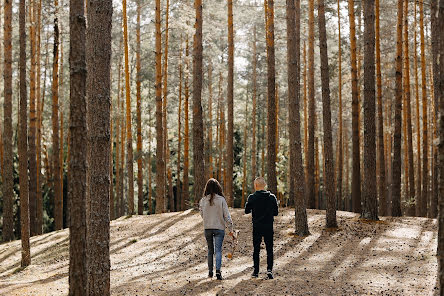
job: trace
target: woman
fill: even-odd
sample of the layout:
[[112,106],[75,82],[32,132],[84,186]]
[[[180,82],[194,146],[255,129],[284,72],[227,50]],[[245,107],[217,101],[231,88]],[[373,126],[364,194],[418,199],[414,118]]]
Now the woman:
[[223,195],[221,186],[217,180],[212,178],[207,181],[204,193],[204,197],[199,201],[199,208],[203,221],[208,248],[208,259],[209,277],[213,277],[213,259],[214,251],[216,254],[216,276],[218,280],[222,280],[221,272],[222,248],[225,232],[225,226],[227,225],[230,231],[229,235],[232,236],[233,224],[224,195]]

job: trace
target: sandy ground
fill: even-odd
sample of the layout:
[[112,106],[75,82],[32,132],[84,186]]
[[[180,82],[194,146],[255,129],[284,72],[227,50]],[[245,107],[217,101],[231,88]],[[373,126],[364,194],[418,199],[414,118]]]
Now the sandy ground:
[[[236,228],[240,230],[239,246],[232,261],[226,258],[229,249],[228,236],[225,241],[222,272],[225,278],[222,282],[207,278],[206,253],[206,243],[203,235],[202,220],[198,213],[189,211],[147,216],[134,216],[130,218],[121,218],[111,223],[111,283],[112,295],[329,295],[435,295],[437,263],[436,257],[437,233],[436,220],[424,218],[398,218],[384,217],[381,222],[369,224],[358,219],[356,215],[348,212],[338,212],[339,231],[324,230],[325,211],[309,210],[308,216],[311,235],[303,238],[291,235],[294,221],[292,209],[282,210],[275,222],[275,280],[265,280],[265,248],[261,252],[261,271],[259,279],[251,279],[252,265],[252,250],[251,217],[237,209],[231,210]],[[68,230],[63,230],[31,238],[32,265],[24,270],[17,272],[20,262],[20,241],[0,245],[0,295],[68,295]]]

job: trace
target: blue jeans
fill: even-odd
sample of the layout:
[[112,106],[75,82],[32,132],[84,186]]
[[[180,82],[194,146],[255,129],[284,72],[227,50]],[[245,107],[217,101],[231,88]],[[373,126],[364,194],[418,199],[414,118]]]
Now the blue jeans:
[[213,259],[214,251],[216,254],[216,271],[220,271],[221,269],[222,257],[222,246],[224,238],[225,232],[224,230],[214,229],[205,229],[205,237],[207,242],[208,248],[208,267],[209,271],[213,271]]

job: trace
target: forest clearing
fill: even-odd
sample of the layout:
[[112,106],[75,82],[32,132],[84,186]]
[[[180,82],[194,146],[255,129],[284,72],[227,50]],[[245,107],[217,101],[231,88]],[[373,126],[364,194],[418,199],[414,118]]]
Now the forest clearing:
[[[437,276],[436,246],[437,242],[436,219],[409,217],[382,217],[380,222],[366,222],[359,219],[357,214],[338,211],[339,231],[329,231],[324,228],[325,210],[308,210],[308,221],[311,234],[303,238],[292,235],[294,215],[293,209],[284,209],[275,220],[275,280],[264,280],[264,255],[261,259],[261,274],[258,279],[250,279],[252,269],[251,220],[241,209],[231,210],[235,228],[240,230],[239,246],[232,261],[225,257],[229,249],[229,239],[224,242],[223,268],[224,282],[207,278],[205,238],[202,234],[202,220],[198,213],[191,210],[147,216],[133,216],[129,218],[119,218],[111,223],[110,255],[111,259],[111,295],[332,295],[434,295]],[[68,229],[31,237],[32,264],[20,272],[15,272],[20,265],[20,241],[14,241],[0,246],[0,295],[39,295],[44,296],[66,295],[68,291]]]

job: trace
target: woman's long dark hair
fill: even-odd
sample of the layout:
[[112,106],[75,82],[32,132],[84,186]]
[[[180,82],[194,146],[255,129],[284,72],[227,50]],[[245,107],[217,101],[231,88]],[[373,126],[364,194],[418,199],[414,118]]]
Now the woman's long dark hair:
[[220,183],[215,179],[213,178],[211,178],[207,181],[204,192],[204,196],[211,195],[210,200],[210,205],[213,205],[214,195],[216,194],[221,196],[224,197]]

